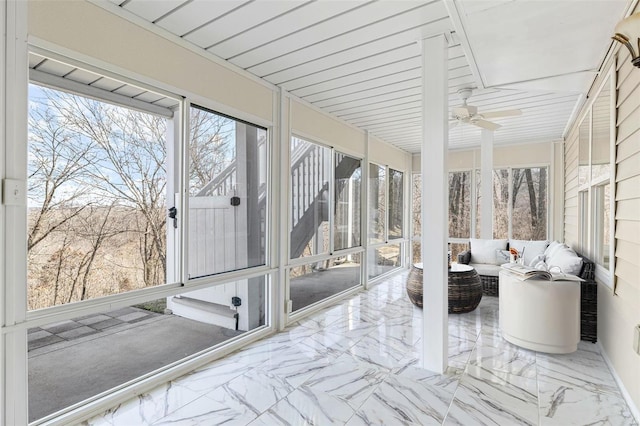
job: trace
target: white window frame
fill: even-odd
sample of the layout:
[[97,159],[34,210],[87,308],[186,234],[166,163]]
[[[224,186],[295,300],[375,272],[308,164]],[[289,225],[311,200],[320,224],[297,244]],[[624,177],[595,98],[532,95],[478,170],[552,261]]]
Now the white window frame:
[[[399,267],[377,276],[371,277],[368,276],[368,263],[365,271],[368,282],[377,282],[394,273],[399,269],[406,267],[412,249],[408,247],[409,243],[414,240],[414,236],[407,237],[407,220],[406,215],[403,215],[402,234],[400,238],[389,239],[388,235],[389,221],[389,190],[390,186],[389,169],[403,173],[403,183],[402,187],[403,195],[403,208],[406,212],[407,205],[411,205],[411,191],[409,191],[409,196],[407,196],[407,176],[413,177],[414,173],[409,173],[403,169],[381,164],[370,160],[367,164],[367,173],[371,165],[374,165],[385,169],[385,201],[386,209],[385,216],[384,237],[382,242],[371,243],[369,235],[369,230],[370,222],[367,214],[366,232],[368,256],[368,261],[372,260],[370,254],[381,247],[395,245],[399,245],[400,251],[400,263]],[[369,194],[370,176],[367,176],[365,201],[367,210],[369,213]]]
[[[1,413],[0,421],[9,424],[28,424],[28,401],[27,384],[28,372],[27,329],[41,325],[128,306],[154,299],[163,298],[193,290],[212,287],[242,279],[265,276],[267,287],[265,317],[266,324],[235,338],[163,367],[80,403],[75,404],[35,422],[39,424],[50,420],[63,424],[75,423],[86,418],[88,414],[102,411],[130,399],[132,392],[142,393],[206,364],[229,352],[233,351],[273,333],[276,319],[271,295],[274,284],[277,280],[277,270],[271,267],[271,258],[267,252],[265,266],[222,274],[215,277],[187,283],[186,276],[185,223],[182,219],[184,207],[180,193],[184,194],[184,165],[187,157],[185,148],[188,135],[188,98],[160,88],[137,77],[129,77],[126,71],[115,73],[104,69],[104,75],[154,91],[169,95],[179,101],[180,107],[175,114],[177,125],[173,126],[174,143],[168,140],[167,152],[173,151],[179,160],[173,163],[179,183],[174,189],[178,215],[178,228],[175,233],[176,251],[171,259],[167,251],[167,277],[169,277],[171,260],[175,260],[174,280],[157,286],[69,304],[28,311],[26,301],[26,266],[26,250],[18,249],[26,246],[26,205],[14,206],[0,205],[0,218],[3,222],[1,236],[6,245],[15,249],[10,253],[4,252],[3,261],[15,266],[4,271],[0,278],[5,289],[8,282],[15,283],[5,295],[0,311],[3,321],[0,358],[3,362],[1,395],[3,406],[12,409]],[[15,120],[8,125],[7,132],[12,132],[12,137],[0,141],[6,153],[5,163],[0,168],[4,171],[6,164],[14,164],[5,176],[26,181],[27,146],[23,142],[27,137],[27,95],[28,79],[27,56],[30,49],[42,52],[46,50],[36,45],[27,46],[26,36],[6,37],[16,42],[12,45],[14,58],[2,67],[0,74],[4,75],[9,70],[12,74],[13,88],[6,98],[14,105]],[[86,58],[75,60],[72,53],[58,54],[49,46],[46,51],[56,58],[66,58],[69,64],[83,64],[102,73],[103,68]],[[10,1],[10,14],[21,15],[26,23],[26,3]],[[268,152],[267,173],[269,186],[276,177],[272,173],[273,152]],[[273,225],[269,219],[273,201],[267,199],[267,238],[271,238]],[[267,128],[268,139],[272,133],[273,124],[259,119],[258,125]],[[0,19],[6,24],[5,8],[0,8]],[[10,223],[13,232],[3,232]],[[268,239],[265,245],[267,251],[271,244]],[[167,206],[173,201],[167,195]],[[5,55],[4,48],[0,48],[0,54]],[[5,118],[8,112],[0,111]],[[12,29],[18,32],[20,25]],[[8,374],[7,365],[12,366]]]
[[[594,262],[596,279],[608,287],[613,289],[615,280],[615,199],[616,187],[615,183],[616,157],[616,106],[617,98],[615,66],[611,65],[609,69],[603,74],[604,76],[596,92],[591,96],[584,113],[578,123],[578,129],[587,119],[589,124],[588,141],[588,180],[578,188],[578,231],[580,251]],[[604,178],[592,180],[593,121],[592,108],[608,80],[609,81],[610,103],[610,127],[609,159],[610,169],[609,178]],[[609,267],[605,268],[594,259],[597,250],[595,245],[600,242],[596,236],[597,222],[599,218],[609,221],[610,238],[609,245]],[[610,213],[607,219],[596,213],[596,193],[598,187],[608,184],[610,185],[610,201],[609,205]],[[580,203],[581,193],[587,199]],[[578,138],[578,151],[580,148],[580,142]]]
[[[287,145],[281,148],[287,150],[287,156],[289,160],[286,165],[282,164],[282,171],[290,185],[286,195],[286,211],[287,217],[286,226],[287,234],[286,255],[287,263],[284,267],[285,295],[284,324],[290,324],[330,304],[348,294],[354,293],[365,287],[367,280],[367,273],[365,239],[369,235],[365,234],[366,224],[363,219],[366,208],[365,204],[367,186],[364,169],[366,162],[363,157],[343,149],[337,149],[330,144],[319,140],[300,131],[292,130],[288,136]],[[291,215],[292,206],[291,187],[291,140],[295,138],[329,149],[330,154],[330,167],[328,207],[329,237],[329,251],[305,257],[291,258],[291,234],[292,230]],[[360,254],[360,284],[295,311],[291,310],[292,303],[290,289],[290,272],[292,268],[328,260],[338,257],[348,256],[354,254]],[[340,153],[360,161],[361,172],[360,213],[360,245],[353,247],[338,250],[334,250],[334,220],[333,210],[335,202],[335,159],[336,153]]]

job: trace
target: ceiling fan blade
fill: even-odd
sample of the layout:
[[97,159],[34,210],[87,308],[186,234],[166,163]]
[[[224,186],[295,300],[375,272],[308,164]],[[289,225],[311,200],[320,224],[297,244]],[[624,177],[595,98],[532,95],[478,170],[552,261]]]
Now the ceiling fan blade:
[[481,113],[482,116],[486,119],[494,118],[509,117],[518,116],[522,115],[522,111],[519,109],[513,109],[511,110],[494,111]]
[[502,125],[485,120],[480,119],[478,120],[474,120],[469,123],[479,127],[490,130],[495,130],[499,129]]

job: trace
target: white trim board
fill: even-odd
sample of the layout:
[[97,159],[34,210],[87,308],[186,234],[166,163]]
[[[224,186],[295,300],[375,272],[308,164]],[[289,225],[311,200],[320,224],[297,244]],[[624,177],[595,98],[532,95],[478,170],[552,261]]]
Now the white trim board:
[[635,406],[634,402],[625,387],[621,379],[618,375],[611,361],[607,355],[601,343],[597,342],[596,344],[599,349],[602,356],[619,388],[621,392],[623,397],[629,408],[637,423],[640,423],[640,410]]

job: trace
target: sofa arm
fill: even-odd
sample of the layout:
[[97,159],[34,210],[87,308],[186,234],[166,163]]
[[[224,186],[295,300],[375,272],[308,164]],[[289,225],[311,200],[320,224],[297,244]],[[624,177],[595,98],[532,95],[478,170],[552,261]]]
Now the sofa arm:
[[578,255],[582,257],[583,263],[579,276],[584,279],[588,281],[595,281],[595,263],[587,258],[578,254]]
[[469,264],[470,262],[471,256],[471,252],[469,249],[458,254],[457,259],[458,263],[463,264]]

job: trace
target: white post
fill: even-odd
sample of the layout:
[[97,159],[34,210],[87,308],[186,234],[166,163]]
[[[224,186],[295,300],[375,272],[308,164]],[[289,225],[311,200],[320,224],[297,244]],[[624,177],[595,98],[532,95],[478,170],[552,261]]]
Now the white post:
[[421,153],[422,186],[421,211],[422,232],[423,294],[423,343],[422,363],[423,367],[437,373],[443,373],[447,366],[448,333],[447,252],[448,228],[447,218],[448,214],[447,167],[448,135],[448,44],[444,34],[421,41],[423,80],[422,103],[423,143]]
[[290,296],[287,285],[288,281],[286,266],[290,257],[289,244],[290,239],[289,226],[291,219],[291,210],[289,206],[290,192],[289,187],[290,165],[290,147],[291,143],[290,126],[290,105],[289,98],[284,89],[280,88],[277,99],[278,103],[278,134],[274,136],[273,157],[273,184],[272,189],[274,204],[273,214],[275,230],[272,234],[275,240],[272,249],[277,250],[277,258],[273,260],[278,267],[276,288],[272,292],[273,301],[271,305],[276,311],[274,328],[281,331],[285,328],[288,317],[288,303]]
[[364,251],[361,257],[361,280],[365,290],[369,289],[369,279],[368,277],[370,269],[369,238],[370,220],[369,203],[369,188],[370,184],[369,179],[369,155],[370,137],[369,132],[365,130],[365,150],[364,157],[361,164],[361,201],[361,241]]
[[493,194],[492,190],[493,186],[493,139],[494,134],[492,130],[482,129],[481,148],[481,218],[480,237],[484,239],[493,239]]
[[[0,300],[2,304],[0,321],[3,327],[24,323],[26,318],[27,296],[27,238],[27,143],[28,81],[27,12],[27,2],[10,0],[0,3],[3,35],[0,64],[2,68],[0,86],[0,157],[4,163],[0,168],[2,180],[9,179],[17,186],[14,199],[8,202],[5,194],[5,203],[0,209],[2,248],[0,252],[3,256],[0,262]],[[0,347],[2,364],[0,368],[1,397],[0,406],[0,424],[28,424],[28,402],[27,329],[18,327],[3,332]]]

